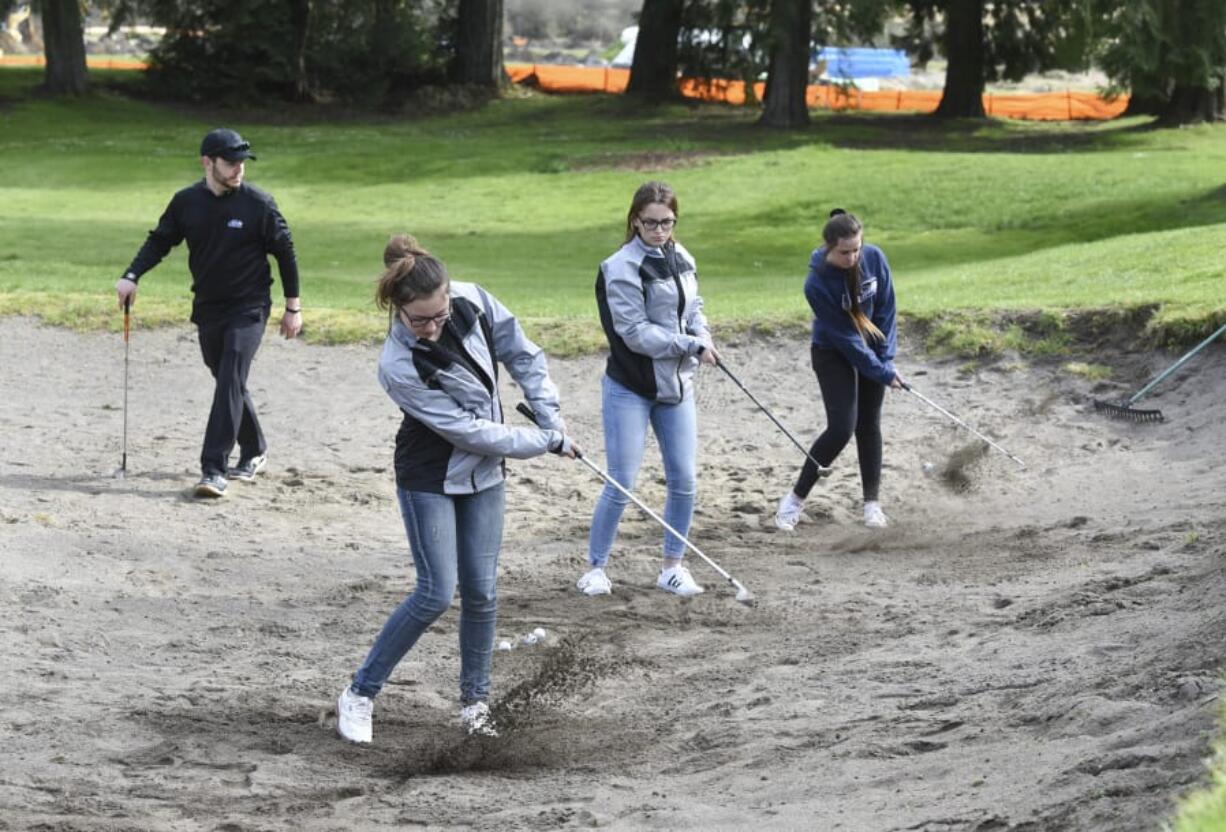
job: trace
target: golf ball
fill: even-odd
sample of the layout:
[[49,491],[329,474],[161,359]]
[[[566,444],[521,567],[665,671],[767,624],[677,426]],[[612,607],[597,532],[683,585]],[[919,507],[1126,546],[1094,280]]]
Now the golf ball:
[[922,462],[922,469],[923,473],[927,476],[931,476],[935,471],[935,467],[933,463],[929,462]]
[[501,640],[498,645],[498,650],[503,651],[510,651],[512,648],[512,643],[508,640]]
[[543,640],[547,637],[547,632],[543,627],[538,627],[533,630],[532,635],[536,637],[539,640]]
[[538,637],[534,633],[530,633],[523,636],[521,640],[523,644],[528,645],[533,645],[537,643]]

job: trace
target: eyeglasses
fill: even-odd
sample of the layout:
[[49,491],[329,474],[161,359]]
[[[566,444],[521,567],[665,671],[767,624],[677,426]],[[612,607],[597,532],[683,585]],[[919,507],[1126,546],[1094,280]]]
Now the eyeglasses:
[[447,309],[435,315],[429,316],[418,316],[409,314],[401,310],[405,321],[411,328],[423,328],[432,323],[438,326],[442,326],[450,317],[451,311],[450,306]]
[[639,217],[639,221],[646,230],[653,231],[658,230],[671,231],[675,226],[677,222],[677,218],[655,219]]

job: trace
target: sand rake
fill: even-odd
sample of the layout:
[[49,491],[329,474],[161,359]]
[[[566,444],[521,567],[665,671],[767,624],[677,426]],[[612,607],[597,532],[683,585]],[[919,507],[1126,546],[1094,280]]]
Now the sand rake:
[[1139,409],[1132,406],[1147,395],[1159,384],[1226,331],[1226,324],[1224,324],[1129,398],[1119,403],[1112,403],[1099,400],[1094,401],[1095,410],[1112,418],[1128,420],[1140,423],[1164,421],[1164,416],[1159,409]]
[[[735,600],[747,606],[755,606],[756,602],[753,596],[747,588],[703,552],[687,538],[675,529],[631,492],[614,479],[611,475],[590,461],[580,453],[576,453],[576,459],[589,468],[603,480],[621,493],[709,565],[736,590]],[[516,408],[518,412],[539,427],[536,415],[526,403],[520,402]]]

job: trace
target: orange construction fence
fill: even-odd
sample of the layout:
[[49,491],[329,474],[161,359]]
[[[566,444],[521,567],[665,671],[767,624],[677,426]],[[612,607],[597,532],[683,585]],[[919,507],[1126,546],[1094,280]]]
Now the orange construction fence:
[[[1050,93],[985,93],[983,100],[986,114],[995,117],[1038,120],[1078,120],[1108,119],[1120,115],[1127,106],[1128,96],[1121,96],[1109,101],[1092,92],[1065,91]],[[529,85],[551,93],[623,93],[628,83],[629,69],[540,64],[507,64],[506,70],[513,83]],[[928,113],[935,111],[943,94],[938,90],[864,91],[832,85],[812,85],[807,88],[806,100],[811,108],[883,112],[890,111]],[[683,78],[680,85],[682,94],[691,98],[740,105],[746,102],[745,82]],[[119,58],[97,58],[87,56],[87,66],[98,69],[137,70],[147,67],[142,60]],[[40,66],[44,64],[43,56],[0,56],[0,66]],[[756,83],[753,96],[760,101],[764,93],[764,84]]]
[[[1128,96],[1121,96],[1109,101],[1092,92],[1065,91],[1052,93],[985,93],[983,98],[986,115],[997,117],[1042,120],[1108,119],[1121,114],[1127,106]],[[534,64],[508,64],[506,69],[513,83],[527,84],[552,93],[602,93],[619,94],[625,90],[629,77],[628,69]],[[943,94],[938,90],[902,90],[869,92],[832,85],[812,85],[807,88],[806,99],[810,107],[836,110],[934,112]],[[680,85],[682,94],[691,98],[741,105],[746,101],[745,82],[683,78]],[[764,93],[764,84],[758,82],[754,87],[754,97],[760,101]]]
[[[93,69],[136,70],[143,70],[148,66],[145,61],[137,59],[87,56],[87,67]],[[41,55],[0,55],[0,66],[29,67],[40,67],[45,65],[45,57]]]

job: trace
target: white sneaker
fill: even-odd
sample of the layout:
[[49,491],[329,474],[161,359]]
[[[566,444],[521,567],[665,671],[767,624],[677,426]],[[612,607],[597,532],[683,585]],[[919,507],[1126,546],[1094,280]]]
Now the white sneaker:
[[864,504],[864,521],[866,526],[870,528],[884,528],[888,526],[888,521],[886,516],[881,508],[880,503],[876,501],[869,501]]
[[460,716],[461,725],[469,736],[476,736],[497,737],[498,733],[494,725],[487,702],[479,701],[461,709]]
[[594,567],[582,576],[578,581],[576,585],[579,590],[589,596],[593,596],[611,593],[612,585],[610,580],[605,573],[602,567]]
[[780,501],[775,517],[775,526],[784,531],[792,531],[798,523],[803,509],[803,502],[790,490]]
[[657,580],[657,586],[666,591],[684,597],[690,597],[704,592],[704,588],[695,582],[687,568],[682,563],[662,570]]
[[338,719],[337,728],[339,735],[346,740],[355,743],[372,743],[372,735],[373,699],[356,694],[349,685],[338,698],[337,706]]

